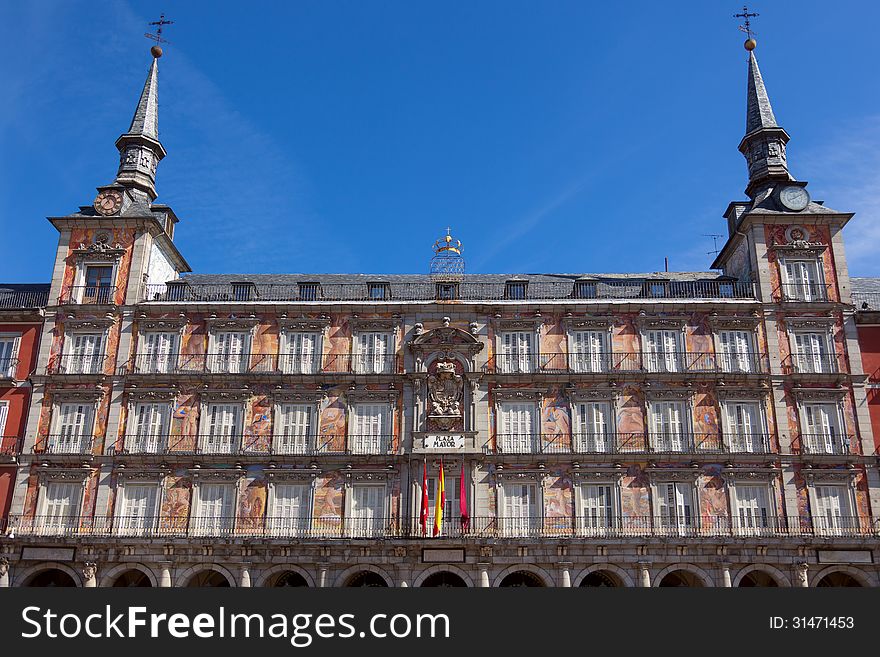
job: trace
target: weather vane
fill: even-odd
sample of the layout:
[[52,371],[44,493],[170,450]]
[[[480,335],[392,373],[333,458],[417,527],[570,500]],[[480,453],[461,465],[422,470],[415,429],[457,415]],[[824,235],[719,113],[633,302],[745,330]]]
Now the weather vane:
[[162,56],[162,50],[159,44],[162,43],[171,43],[162,37],[163,26],[173,24],[175,21],[166,20],[164,13],[162,13],[159,20],[148,23],[151,26],[156,26],[156,30],[155,34],[148,32],[144,36],[156,42],[156,44],[151,47],[151,52],[156,59]]
[[746,33],[748,38],[745,44],[745,48],[750,51],[754,49],[756,45],[756,42],[753,37],[754,32],[751,29],[751,24],[750,19],[759,16],[759,14],[755,12],[749,12],[748,7],[744,4],[742,12],[734,15],[735,18],[744,18],[744,24],[739,26],[739,30]]

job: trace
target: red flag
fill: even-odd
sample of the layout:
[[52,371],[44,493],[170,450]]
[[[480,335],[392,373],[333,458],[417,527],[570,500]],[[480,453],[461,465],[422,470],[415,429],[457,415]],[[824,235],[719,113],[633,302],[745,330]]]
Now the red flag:
[[462,460],[460,478],[460,489],[459,493],[460,507],[461,533],[466,533],[468,530],[470,517],[469,519],[467,502],[465,478],[464,460]]
[[422,533],[423,535],[427,535],[427,524],[429,508],[428,487],[427,473],[426,458],[424,462],[422,489],[422,500],[420,516],[420,522]]

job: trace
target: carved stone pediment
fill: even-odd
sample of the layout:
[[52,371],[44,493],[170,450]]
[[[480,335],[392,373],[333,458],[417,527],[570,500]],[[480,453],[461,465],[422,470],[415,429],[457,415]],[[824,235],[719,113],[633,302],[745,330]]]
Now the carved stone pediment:
[[384,469],[382,470],[345,470],[344,475],[347,483],[358,482],[369,482],[384,483],[392,480],[397,474],[397,470],[392,471]]
[[534,401],[536,402],[540,401],[544,393],[544,390],[533,388],[495,388],[492,392],[496,400]]
[[832,316],[810,316],[808,317],[786,317],[784,321],[787,327],[793,330],[815,329],[820,330],[827,330],[835,325],[836,319]]
[[839,469],[830,469],[802,468],[801,473],[807,483],[824,482],[847,483],[851,482],[858,476],[858,472],[855,468]]
[[619,395],[619,387],[602,386],[601,387],[581,388],[567,388],[566,393],[570,401],[600,401],[605,400],[616,401]]
[[76,401],[91,401],[96,402],[104,396],[105,392],[103,388],[97,387],[91,387],[87,388],[59,388],[53,389],[51,394],[55,400]]
[[713,330],[726,329],[755,330],[760,322],[760,316],[756,313],[745,315],[722,315],[718,313],[712,313],[708,319],[708,323]]
[[572,470],[571,475],[575,480],[584,481],[602,481],[615,482],[619,480],[624,476],[625,472],[624,468],[606,467],[592,467],[588,470],[577,468]]
[[307,483],[311,482],[318,477],[322,472],[318,469],[293,469],[271,468],[264,471],[267,479],[270,483],[281,483],[292,482]]
[[128,391],[128,397],[130,401],[170,401],[174,399],[178,393],[178,388],[130,388]]
[[563,319],[562,324],[568,330],[611,330],[614,325],[615,321],[614,317],[610,316],[597,316],[573,317],[567,317]]
[[188,320],[186,317],[168,318],[156,318],[142,317],[137,320],[137,325],[140,332],[151,331],[168,331],[172,332],[180,330],[188,324]]
[[642,310],[636,318],[636,326],[640,329],[659,329],[684,330],[689,317],[685,315],[649,315]]
[[304,402],[317,403],[326,397],[326,393],[324,390],[310,389],[294,389],[278,387],[272,394],[272,398],[277,402]]
[[417,355],[424,355],[435,351],[463,353],[472,356],[481,351],[485,345],[472,333],[453,326],[446,325],[418,333],[408,344],[409,348]]
[[692,398],[695,392],[694,388],[647,388],[644,392],[646,399],[651,400],[688,400]]
[[716,386],[715,393],[718,398],[724,400],[748,400],[763,401],[770,393],[770,388],[750,387],[738,387]]
[[842,387],[838,388],[824,388],[796,387],[791,390],[798,402],[805,401],[826,401],[835,402],[843,400],[847,395],[847,389]]
[[281,317],[277,320],[280,329],[284,331],[315,332],[322,333],[330,326],[331,321],[328,315],[320,318],[297,318]]
[[349,401],[382,401],[390,403],[396,403],[399,393],[396,389],[375,390],[362,388],[355,388],[347,390],[346,396]]
[[170,468],[130,469],[117,465],[115,472],[118,481],[123,482],[161,482],[170,472]]
[[510,470],[499,467],[496,467],[495,478],[499,483],[503,481],[507,482],[514,481],[530,481],[542,484],[548,472],[542,470]]
[[64,326],[75,331],[86,330],[105,330],[114,325],[116,319],[111,315],[100,317],[79,318],[69,314],[63,321]]
[[251,330],[260,323],[260,319],[254,316],[249,317],[208,317],[205,321],[210,331],[227,330],[242,330],[246,331]]
[[384,318],[377,318],[359,317],[355,315],[351,318],[350,323],[354,331],[395,331],[400,327],[400,317]]
[[112,245],[103,241],[97,241],[92,244],[87,245],[84,243],[70,250],[78,261],[88,260],[91,261],[102,261],[113,262],[119,259],[125,253],[125,249],[119,243]]
[[90,476],[91,470],[87,468],[41,468],[36,472],[41,482],[54,482],[58,481],[83,482]]
[[688,482],[695,482],[703,473],[701,468],[682,467],[678,468],[658,468],[650,466],[645,469],[652,484],[658,484],[675,481]]
[[781,471],[770,468],[751,468],[747,470],[741,468],[729,467],[725,467],[721,471],[732,484],[748,485],[757,482],[766,483],[770,483],[777,479]]
[[188,471],[192,478],[194,483],[202,481],[236,482],[246,476],[247,471],[242,467],[237,467],[233,468],[191,468]]
[[247,388],[214,389],[204,388],[199,391],[201,401],[239,401],[243,402],[249,399],[254,392]]

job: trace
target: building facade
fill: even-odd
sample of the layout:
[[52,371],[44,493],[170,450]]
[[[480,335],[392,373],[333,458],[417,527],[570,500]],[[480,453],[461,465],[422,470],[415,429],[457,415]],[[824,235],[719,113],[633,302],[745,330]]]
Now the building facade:
[[880,278],[853,278],[853,299],[856,310],[856,321],[863,366],[866,377],[866,396],[875,442],[875,454],[880,455]]
[[841,229],[851,217],[815,202],[789,172],[785,151],[788,135],[776,122],[753,51],[749,51],[746,134],[740,146],[748,165],[747,200],[732,202],[725,213],[730,235],[710,272],[597,275],[465,275],[460,244],[450,234],[437,241],[430,275],[194,275],[172,241],[177,218],[169,207],[156,203],[155,167],[166,154],[158,138],[158,60],[153,61],[130,128],[117,141],[121,160],[116,180],[73,215],[49,218],[61,234],[33,383],[33,393],[6,533],[2,543],[5,585],[171,586],[877,586],[880,483]]

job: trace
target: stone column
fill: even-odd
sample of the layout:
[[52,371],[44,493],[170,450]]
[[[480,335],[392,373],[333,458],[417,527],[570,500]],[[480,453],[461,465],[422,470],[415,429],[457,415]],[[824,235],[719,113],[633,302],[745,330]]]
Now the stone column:
[[158,583],[159,587],[167,588],[172,586],[171,569],[172,562],[168,561],[160,561],[158,564],[160,569],[160,573]]
[[85,562],[82,571],[84,587],[96,587],[97,585],[96,577],[97,573],[97,565],[93,562]]
[[399,587],[403,588],[407,588],[409,586],[407,581],[405,580],[401,580],[399,586]]
[[317,587],[323,588],[328,586],[327,581],[328,566],[321,564],[318,569],[318,578]]
[[796,587],[809,587],[808,574],[808,564],[805,562],[800,562],[795,564],[795,574],[796,572],[795,583]]
[[638,562],[639,574],[640,587],[651,588],[651,579],[649,567],[651,563],[645,562]]
[[479,574],[478,587],[488,588],[490,585],[488,572],[489,564],[485,563],[478,563],[477,566],[479,570]]
[[731,577],[730,572],[730,565],[731,564],[727,563],[720,564],[722,579],[722,587],[732,587]]
[[572,564],[568,562],[563,562],[559,564],[560,572],[560,582],[559,587],[571,587],[570,568]]
[[0,588],[9,587],[9,562],[7,557],[0,557]]
[[239,587],[251,587],[251,578],[249,570],[250,563],[245,563],[240,566]]

